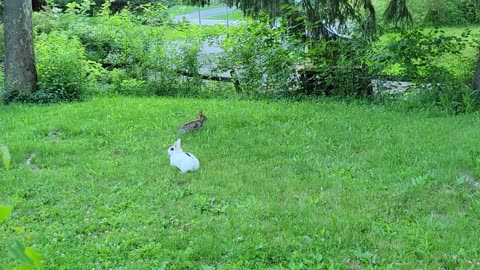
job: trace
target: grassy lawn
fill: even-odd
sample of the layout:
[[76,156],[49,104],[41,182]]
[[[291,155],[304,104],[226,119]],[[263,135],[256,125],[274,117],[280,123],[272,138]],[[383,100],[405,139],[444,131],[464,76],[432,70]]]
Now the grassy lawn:
[[[175,5],[167,9],[167,12],[172,16],[176,16],[190,13],[199,11],[197,6],[195,6],[179,5]],[[200,10],[206,10],[221,7],[218,5],[211,5],[209,6],[205,5],[204,7],[200,7]]]
[[[401,113],[370,105],[336,103],[331,101],[311,102],[263,102],[158,98],[97,98],[89,102],[46,106],[13,105],[0,107],[0,144],[8,145],[12,158],[11,175],[0,166],[0,205],[14,205],[14,212],[0,227],[0,265],[12,265],[5,248],[17,238],[43,253],[46,269],[197,269],[240,269],[271,268],[312,269],[316,268],[351,269],[376,268],[410,269],[471,268],[480,267],[478,224],[480,216],[480,120],[478,114],[450,117],[435,117],[426,113]],[[177,129],[182,123],[194,119],[199,108],[209,119],[202,131],[181,135],[184,149],[195,154],[201,162],[200,171],[183,175],[170,166],[166,150],[178,136]],[[24,235],[14,232],[13,228],[21,226],[27,231]],[[34,154],[29,167],[25,161]]]
[[203,18],[207,19],[222,20],[226,20],[227,18],[230,20],[244,20],[245,18],[243,12],[242,12],[238,10],[234,10],[234,11],[228,14],[229,15],[225,14],[213,16],[207,16]]

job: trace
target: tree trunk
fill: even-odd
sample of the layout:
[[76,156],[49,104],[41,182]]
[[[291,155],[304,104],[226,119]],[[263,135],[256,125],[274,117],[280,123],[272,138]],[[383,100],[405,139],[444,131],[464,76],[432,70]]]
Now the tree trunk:
[[5,89],[8,94],[16,91],[20,93],[30,93],[36,90],[37,84],[37,75],[35,67],[33,32],[32,5],[32,0],[5,0],[4,5],[4,22],[5,54],[4,58],[5,62]]
[[477,62],[475,71],[474,75],[473,84],[473,88],[480,91],[480,50],[477,57]]

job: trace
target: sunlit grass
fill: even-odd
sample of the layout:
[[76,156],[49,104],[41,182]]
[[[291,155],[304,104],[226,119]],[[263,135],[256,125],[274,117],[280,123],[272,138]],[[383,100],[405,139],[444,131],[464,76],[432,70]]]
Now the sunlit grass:
[[226,13],[221,15],[209,16],[204,17],[205,19],[224,20],[228,20],[226,19],[233,20],[244,20],[245,18],[243,12],[238,10],[234,10],[233,12]]
[[206,5],[203,7],[192,6],[182,5],[175,5],[167,9],[167,12],[172,16],[176,16],[180,15],[185,14],[196,12],[200,9],[200,11],[216,8],[221,7],[220,5]]
[[[151,269],[164,267],[178,269],[205,267],[224,269],[282,268],[382,268],[406,269],[473,268],[479,263],[478,232],[477,224],[479,218],[480,122],[477,114],[454,117],[433,117],[427,113],[401,113],[370,105],[337,103],[330,101],[308,102],[263,102],[158,98],[99,98],[89,102],[46,106],[13,105],[0,107],[0,143],[8,146],[12,157],[10,178],[0,166],[0,205],[12,205],[16,208],[0,229],[0,264],[10,265],[5,247],[17,238],[43,253],[47,269]],[[184,150],[193,152],[201,161],[200,171],[184,174],[169,165],[166,149],[178,137],[177,128],[185,122],[194,119],[200,108],[209,119],[199,132],[181,135]],[[19,225],[28,230],[25,238],[11,230]],[[33,153],[32,166],[24,163]]]

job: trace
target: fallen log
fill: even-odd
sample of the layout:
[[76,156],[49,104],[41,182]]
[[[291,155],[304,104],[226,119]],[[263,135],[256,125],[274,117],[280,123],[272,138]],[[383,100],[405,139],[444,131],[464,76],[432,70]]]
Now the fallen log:
[[235,88],[237,92],[241,92],[240,82],[238,79],[234,70],[230,70],[230,76],[213,75],[201,74],[200,73],[194,74],[191,72],[184,70],[179,70],[176,72],[180,75],[190,77],[198,77],[204,80],[208,80],[224,82],[229,82],[233,83]]

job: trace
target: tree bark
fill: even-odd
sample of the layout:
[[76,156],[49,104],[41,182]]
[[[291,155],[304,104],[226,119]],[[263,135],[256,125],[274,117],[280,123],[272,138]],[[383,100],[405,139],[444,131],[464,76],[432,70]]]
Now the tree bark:
[[37,89],[37,75],[35,65],[33,31],[32,4],[32,0],[5,0],[4,5],[4,24],[5,54],[4,58],[5,62],[5,89],[7,93],[17,91],[20,93],[31,93]]
[[477,62],[475,71],[473,81],[473,88],[480,91],[480,52],[479,50],[477,58]]

